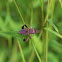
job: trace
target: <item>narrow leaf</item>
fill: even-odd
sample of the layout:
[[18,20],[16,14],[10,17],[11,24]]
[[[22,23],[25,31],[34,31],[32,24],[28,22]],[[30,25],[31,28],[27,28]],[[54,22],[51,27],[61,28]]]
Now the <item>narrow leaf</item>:
[[52,25],[57,32],[59,32],[57,27],[55,25],[51,19],[46,20]]
[[49,31],[62,39],[62,35],[61,35],[58,33],[49,28],[44,28],[46,29],[45,30],[49,29],[47,30]]

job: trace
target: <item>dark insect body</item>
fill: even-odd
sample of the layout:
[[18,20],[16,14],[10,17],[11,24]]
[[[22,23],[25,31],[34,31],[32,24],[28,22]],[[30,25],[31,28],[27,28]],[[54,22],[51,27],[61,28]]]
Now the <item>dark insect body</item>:
[[26,28],[19,31],[19,33],[23,35],[27,35],[39,33],[39,31],[34,28],[30,29]]
[[[30,34],[33,34],[40,33],[41,29],[39,30],[37,30],[34,28],[29,29],[25,24],[22,26],[22,30],[19,31],[19,34],[25,35],[29,35],[26,41],[24,37],[23,38],[26,43],[30,37],[31,40],[31,38]],[[26,28],[24,28],[25,25]]]

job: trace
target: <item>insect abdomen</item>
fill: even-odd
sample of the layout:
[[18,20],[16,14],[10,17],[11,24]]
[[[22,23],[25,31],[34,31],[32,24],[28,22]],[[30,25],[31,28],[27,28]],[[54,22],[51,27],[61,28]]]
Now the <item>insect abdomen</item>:
[[35,28],[31,29],[29,31],[30,34],[35,34],[36,32]]

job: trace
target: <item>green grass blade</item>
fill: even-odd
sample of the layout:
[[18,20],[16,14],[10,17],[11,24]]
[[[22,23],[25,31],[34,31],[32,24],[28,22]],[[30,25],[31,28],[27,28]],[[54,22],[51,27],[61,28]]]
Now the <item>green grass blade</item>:
[[44,29],[47,30],[48,29],[48,31],[54,34],[62,39],[62,35],[61,35],[58,33],[49,28],[46,28]]
[[62,7],[62,1],[60,0],[59,1],[61,5],[61,9]]
[[23,53],[22,48],[19,42],[20,41],[16,41],[18,42],[18,47],[19,45],[20,52],[22,56],[23,62],[25,62],[24,54]]
[[48,62],[48,23],[47,21],[47,26],[46,37],[46,62]]
[[10,32],[9,30],[9,32],[5,31],[7,32],[0,31],[0,35],[7,35],[15,37],[19,40],[18,42],[17,40],[19,48],[22,56],[23,62],[25,62],[25,60],[24,55],[22,51],[22,48],[19,42],[20,41],[22,40],[20,39],[24,36],[17,33],[19,32],[15,31]]
[[36,49],[36,48],[32,42],[32,44],[33,46],[37,56],[39,60],[39,62],[41,62],[41,59]]
[[35,56],[35,52],[34,49],[30,57],[28,62],[33,62],[33,60]]
[[51,19],[47,19],[47,20],[54,28],[57,32],[59,32],[57,27],[55,25]]
[[14,1],[14,3],[21,17],[24,24],[25,24],[24,18],[23,17],[15,1],[15,0]]

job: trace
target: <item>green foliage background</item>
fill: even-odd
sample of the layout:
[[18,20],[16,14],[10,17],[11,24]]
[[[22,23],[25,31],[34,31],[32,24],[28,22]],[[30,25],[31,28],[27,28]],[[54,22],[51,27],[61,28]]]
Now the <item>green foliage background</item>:
[[[62,62],[62,1],[60,0],[0,0],[0,62]],[[42,28],[42,26],[45,26],[41,31],[39,34],[30,35],[33,37],[26,42],[27,43],[23,42],[23,37],[27,38],[28,35],[24,36],[26,35],[22,35],[17,32],[20,31],[22,26],[24,25],[25,24],[30,28],[31,25],[33,27],[31,28],[36,28],[38,30]],[[47,20],[48,18],[48,22]]]

